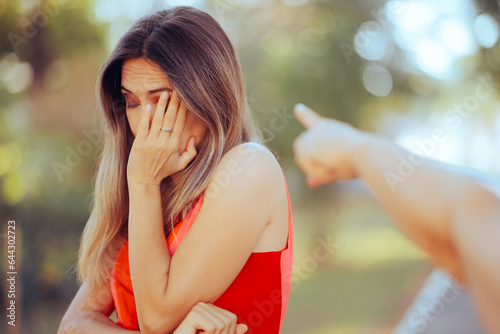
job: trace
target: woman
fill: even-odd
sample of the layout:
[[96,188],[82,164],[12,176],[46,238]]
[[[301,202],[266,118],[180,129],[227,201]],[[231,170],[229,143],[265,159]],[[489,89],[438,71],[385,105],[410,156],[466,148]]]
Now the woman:
[[[291,282],[293,228],[290,204],[286,182],[277,160],[259,141],[248,110],[239,62],[229,39],[214,19],[204,12],[188,7],[178,7],[154,13],[141,19],[123,36],[100,72],[99,89],[106,127],[104,143],[96,179],[93,209],[82,236],[78,267],[79,280],[82,285],[62,321],[60,332],[74,328],[80,333],[120,333],[131,330],[146,333],[195,333],[200,330],[212,333],[232,333],[248,329],[247,333],[279,333],[286,310]],[[118,315],[117,325],[107,318],[115,308]]]

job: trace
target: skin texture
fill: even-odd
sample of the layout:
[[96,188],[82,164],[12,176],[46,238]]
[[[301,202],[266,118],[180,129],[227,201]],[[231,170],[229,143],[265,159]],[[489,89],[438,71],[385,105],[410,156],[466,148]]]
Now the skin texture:
[[412,174],[404,178],[404,182],[391,183],[386,177],[388,172],[396,170],[401,163],[401,156],[409,160],[410,152],[389,141],[368,133],[360,131],[342,122],[322,117],[302,104],[295,107],[295,116],[307,129],[293,143],[296,163],[306,175],[308,185],[313,188],[341,179],[362,178],[376,194],[380,203],[393,219],[395,224],[413,241],[430,254],[436,263],[469,287],[486,330],[491,333],[500,333],[500,284],[500,261],[498,255],[500,251],[500,199],[490,188],[471,177],[450,171],[446,165],[425,159],[415,166]]
[[[148,90],[155,90],[168,82],[148,71],[143,62],[144,67],[134,73],[143,77],[134,83],[145,87],[135,87],[135,94],[140,96],[143,109],[136,124],[129,125],[137,130],[127,166],[127,178],[130,196],[129,233],[129,256],[131,275],[141,333],[168,333],[173,331],[199,302],[212,303],[225,291],[236,277],[252,252],[282,250],[286,245],[288,230],[288,203],[283,175],[275,158],[265,147],[252,143],[240,144],[227,152],[217,166],[215,173],[206,190],[206,194],[215,194],[206,198],[195,221],[172,259],[169,253],[163,232],[163,220],[161,204],[160,183],[163,178],[173,175],[184,168],[197,154],[193,140],[199,132],[193,123],[190,127],[186,109],[173,91],[170,100],[160,98],[154,111],[144,105]],[[233,168],[238,165],[237,172],[232,174],[230,180],[222,188],[217,182],[217,175]],[[133,85],[132,79],[124,77],[124,84]],[[160,130],[161,126],[175,130],[169,133]],[[149,78],[156,82],[156,86],[149,85]],[[231,333],[227,329],[219,333]]]

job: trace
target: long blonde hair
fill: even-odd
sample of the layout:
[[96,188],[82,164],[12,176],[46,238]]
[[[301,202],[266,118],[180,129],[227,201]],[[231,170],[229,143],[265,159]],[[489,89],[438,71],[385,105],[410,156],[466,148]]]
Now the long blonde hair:
[[92,211],[82,234],[77,267],[79,283],[86,282],[94,287],[108,281],[119,248],[127,238],[129,202],[126,172],[127,161],[134,138],[125,115],[125,102],[120,90],[122,65],[125,60],[142,57],[158,65],[166,75],[193,117],[204,124],[207,130],[203,141],[197,145],[198,154],[185,169],[179,172],[175,182],[169,177],[160,182],[165,235],[169,233],[176,222],[183,218],[189,208],[206,187],[217,165],[224,154],[238,144],[250,141],[261,142],[260,135],[252,121],[246,99],[240,65],[232,44],[220,26],[210,15],[194,8],[182,6],[153,13],[138,20],[122,37],[108,59],[100,69],[96,91],[104,120],[104,141],[97,167]]

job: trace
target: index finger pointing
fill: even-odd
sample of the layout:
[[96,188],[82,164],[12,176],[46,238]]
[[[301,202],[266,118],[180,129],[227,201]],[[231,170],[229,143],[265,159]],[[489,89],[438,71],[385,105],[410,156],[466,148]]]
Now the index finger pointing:
[[300,103],[295,105],[294,110],[294,114],[298,121],[307,128],[309,128],[318,122],[322,117],[311,109]]

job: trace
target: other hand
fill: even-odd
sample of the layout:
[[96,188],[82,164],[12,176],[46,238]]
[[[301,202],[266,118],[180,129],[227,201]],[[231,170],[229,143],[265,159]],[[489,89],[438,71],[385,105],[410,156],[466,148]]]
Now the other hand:
[[322,185],[341,179],[349,179],[356,178],[357,174],[355,166],[355,150],[363,141],[366,135],[362,132],[347,124],[339,121],[323,117],[307,107],[301,104],[297,104],[294,109],[294,113],[296,117],[307,129],[297,137],[293,144],[296,165],[305,173],[308,187],[316,187]]
[[241,334],[246,333],[248,329],[246,325],[242,324],[237,324],[237,316],[230,312],[213,305],[201,302],[199,302],[191,310],[184,320],[174,332],[173,334],[194,334],[198,333],[217,334]]

